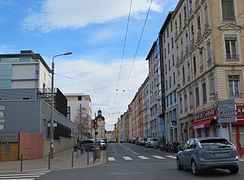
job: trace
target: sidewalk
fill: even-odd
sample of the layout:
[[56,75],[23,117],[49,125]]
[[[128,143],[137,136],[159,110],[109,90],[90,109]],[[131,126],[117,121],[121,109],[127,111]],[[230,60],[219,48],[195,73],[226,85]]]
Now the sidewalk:
[[[79,168],[90,167],[101,164],[106,162],[106,151],[100,151],[100,158],[93,162],[93,152],[85,152],[81,155],[80,152],[81,151],[73,152],[73,163],[72,162],[72,153],[73,149],[69,149],[64,151],[57,153],[54,154],[54,158],[50,161],[50,169],[51,171],[56,170]],[[22,163],[22,171],[24,172],[28,171],[43,170],[49,170],[49,166],[48,157],[43,157],[45,158],[30,160],[23,160]],[[0,161],[0,173],[7,172],[21,172],[21,162],[20,160],[18,161]],[[89,163],[88,161],[89,158]]]

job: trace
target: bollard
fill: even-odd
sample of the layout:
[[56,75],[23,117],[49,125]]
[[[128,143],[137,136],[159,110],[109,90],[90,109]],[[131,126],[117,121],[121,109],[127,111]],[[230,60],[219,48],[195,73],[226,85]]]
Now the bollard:
[[87,165],[89,165],[89,151],[87,151]]
[[48,158],[48,168],[50,171],[50,167],[51,161],[50,163],[51,156],[49,151]]
[[20,161],[21,159],[20,164],[20,170],[22,173],[23,169],[23,155],[21,153]]
[[96,153],[94,149],[93,154],[93,164],[96,160]]
[[72,151],[72,156],[71,165],[72,169],[73,167],[74,162],[73,157],[74,159],[73,155],[74,151]]

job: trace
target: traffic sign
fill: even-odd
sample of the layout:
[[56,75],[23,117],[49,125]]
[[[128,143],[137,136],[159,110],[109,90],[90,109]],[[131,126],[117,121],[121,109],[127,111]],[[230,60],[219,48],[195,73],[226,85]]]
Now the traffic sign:
[[220,101],[218,105],[218,122],[221,123],[230,123],[235,122],[237,121],[236,116],[236,105],[234,99],[228,99],[226,100]]

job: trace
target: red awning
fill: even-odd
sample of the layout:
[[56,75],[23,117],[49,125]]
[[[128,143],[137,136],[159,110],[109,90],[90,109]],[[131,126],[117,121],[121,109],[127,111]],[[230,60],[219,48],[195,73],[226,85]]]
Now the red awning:
[[209,119],[205,120],[196,122],[194,122],[190,125],[190,129],[192,130],[204,128],[210,127],[210,124],[213,119]]

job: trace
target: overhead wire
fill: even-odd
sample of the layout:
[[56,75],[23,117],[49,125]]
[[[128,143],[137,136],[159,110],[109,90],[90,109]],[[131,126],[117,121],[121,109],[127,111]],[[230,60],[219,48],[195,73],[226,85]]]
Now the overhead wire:
[[123,98],[125,91],[127,87],[128,83],[129,82],[133,67],[138,53],[139,48],[141,43],[145,28],[148,18],[151,8],[153,0],[150,1],[150,2],[146,16],[142,29],[138,43],[136,49],[133,59],[130,69],[127,80],[123,89],[125,90],[123,91],[120,99],[118,105],[119,108],[121,103],[121,102]]
[[120,81],[122,69],[124,57],[126,44],[127,40],[129,25],[131,13],[132,5],[132,0],[130,2],[129,14],[128,15],[126,29],[124,41],[123,46],[122,55],[120,64],[120,68],[118,78],[117,88],[116,90],[118,91],[120,87]]

